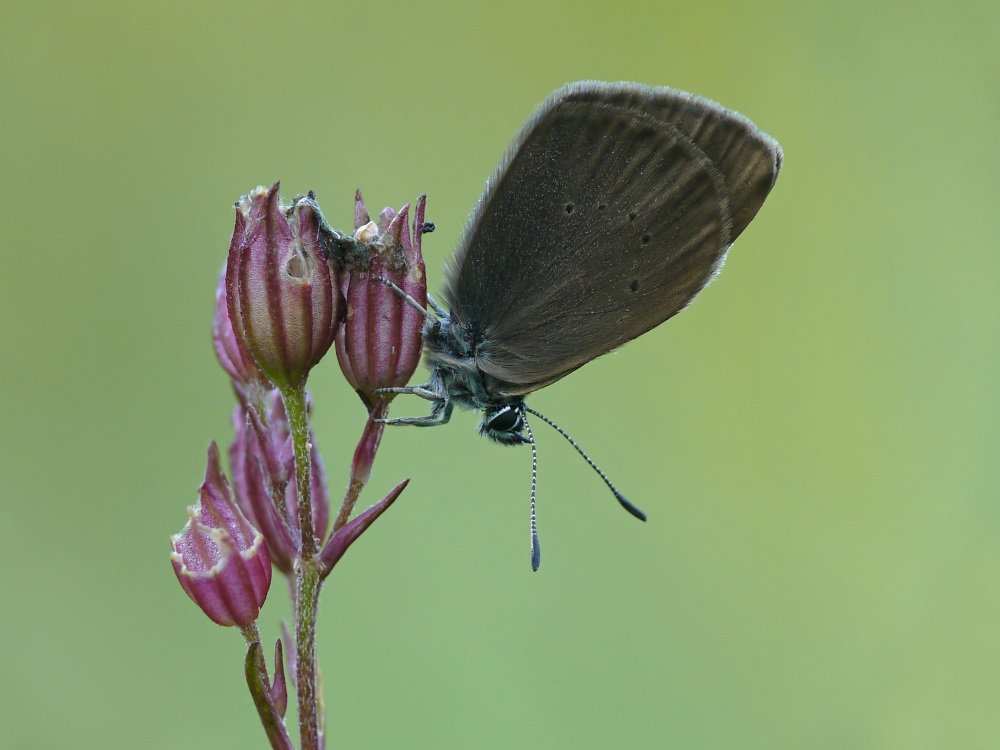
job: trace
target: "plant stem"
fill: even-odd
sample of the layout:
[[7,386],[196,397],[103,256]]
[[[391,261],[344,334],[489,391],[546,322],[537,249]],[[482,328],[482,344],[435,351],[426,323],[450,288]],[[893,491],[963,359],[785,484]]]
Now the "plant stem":
[[385,399],[380,399],[369,416],[352,460],[350,477],[346,494],[339,513],[332,527],[333,534],[348,522],[361,492],[370,478],[372,467],[385,427],[379,420],[384,419],[388,413],[389,401]]
[[308,420],[305,391],[303,387],[284,387],[281,391],[293,441],[298,510],[298,517],[301,533],[301,548],[300,555],[303,560],[313,560],[317,551],[317,542],[314,535],[311,495],[311,467]]
[[282,396],[291,431],[294,452],[299,526],[301,531],[301,551],[295,567],[295,596],[296,686],[301,750],[319,750],[319,718],[317,687],[317,671],[315,647],[316,627],[321,580],[316,559],[318,547],[314,534],[311,494],[311,470],[308,417],[305,391],[303,387],[282,388]]
[[296,599],[295,622],[296,658],[296,684],[301,750],[319,750],[319,720],[317,685],[317,672],[315,646],[316,624],[321,583],[320,575],[314,560],[300,560],[296,568]]
[[259,630],[256,620],[246,626],[240,626],[239,628],[248,646],[255,642],[260,643],[261,639]]
[[339,513],[332,527],[333,532],[335,532],[344,526],[350,519],[350,515],[366,483],[352,477],[349,481],[347,492]]
[[245,661],[245,673],[249,689],[270,744],[273,750],[294,750],[283,721],[272,701],[269,684],[266,673],[266,665],[259,640],[250,642]]
[[[247,626],[240,626],[240,630],[246,642],[248,647],[252,647],[255,642],[260,648],[262,645],[260,632],[256,620]],[[269,688],[271,683],[267,667],[266,660],[261,659],[259,665],[254,665],[259,668],[259,678],[264,686]],[[250,663],[248,659],[247,669]]]

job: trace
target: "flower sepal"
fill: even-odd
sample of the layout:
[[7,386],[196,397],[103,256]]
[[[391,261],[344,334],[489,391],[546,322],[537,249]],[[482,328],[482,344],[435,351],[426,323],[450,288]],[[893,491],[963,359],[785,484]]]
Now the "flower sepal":
[[411,480],[406,479],[395,487],[386,497],[335,531],[327,542],[320,554],[321,576],[326,577],[360,535],[370,527],[379,516],[393,504]]

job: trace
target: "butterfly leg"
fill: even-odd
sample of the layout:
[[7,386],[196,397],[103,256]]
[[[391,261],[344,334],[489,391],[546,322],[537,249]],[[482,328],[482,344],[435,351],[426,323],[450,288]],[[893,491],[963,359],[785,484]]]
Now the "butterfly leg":
[[380,423],[390,425],[409,425],[423,427],[445,425],[449,420],[455,405],[448,400],[442,399],[435,402],[430,415],[423,417],[406,417],[376,420]]
[[377,389],[373,393],[380,394],[388,393],[397,394],[409,394],[416,395],[426,400],[433,401],[440,401],[444,400],[440,394],[431,389],[431,383],[416,386],[394,387],[389,387]]
[[431,308],[442,318],[448,317],[448,313],[434,300],[432,296],[428,292],[427,297],[427,301]]

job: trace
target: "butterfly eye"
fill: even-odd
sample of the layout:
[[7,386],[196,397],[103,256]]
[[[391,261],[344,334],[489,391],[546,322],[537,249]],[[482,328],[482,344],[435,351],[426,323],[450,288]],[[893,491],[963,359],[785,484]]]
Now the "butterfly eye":
[[487,425],[488,429],[492,431],[503,432],[507,432],[515,429],[519,427],[521,423],[521,416],[519,411],[510,406],[506,406],[491,418]]

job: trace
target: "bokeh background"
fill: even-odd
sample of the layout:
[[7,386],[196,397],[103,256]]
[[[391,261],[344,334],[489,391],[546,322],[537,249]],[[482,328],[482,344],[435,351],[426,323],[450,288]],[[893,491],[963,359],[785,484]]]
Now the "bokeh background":
[[[243,678],[240,634],[213,626],[181,592],[168,563],[168,535],[180,530],[201,481],[208,441],[229,442],[231,393],[208,343],[212,301],[239,194],[281,178],[287,196],[314,188],[332,224],[348,227],[357,186],[375,210],[429,194],[428,216],[439,228],[424,244],[432,288],[493,165],[524,118],[554,88],[576,79],[633,80],[696,91],[745,113],[784,145],[786,166],[767,205],[733,250],[723,275],[679,318],[530,399],[532,406],[560,421],[651,518],[644,526],[627,516],[558,434],[536,425],[541,452],[539,521],[545,555],[541,572],[531,575],[527,547],[530,452],[493,446],[476,437],[470,413],[439,430],[389,432],[366,500],[371,503],[406,475],[414,478],[401,500],[347,556],[324,590],[319,636],[331,748],[1000,748],[1000,318],[996,293],[1000,276],[1000,6],[993,2],[542,3],[228,2],[124,3],[7,3],[0,13],[2,428],[0,432],[0,748],[265,748]],[[337,494],[364,417],[332,356],[314,371],[315,429]],[[271,639],[288,605],[277,585],[260,622]]]

